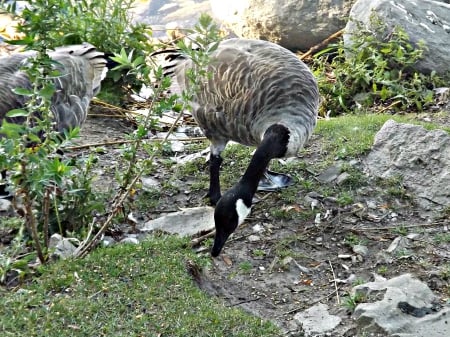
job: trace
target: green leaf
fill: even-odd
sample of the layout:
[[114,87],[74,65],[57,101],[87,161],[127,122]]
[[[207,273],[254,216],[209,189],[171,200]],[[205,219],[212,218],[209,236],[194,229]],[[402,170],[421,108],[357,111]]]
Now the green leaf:
[[47,83],[40,91],[39,89],[38,95],[44,98],[48,101],[50,101],[55,91],[55,86],[52,84],[54,83]]
[[30,90],[25,88],[19,88],[21,87],[17,88],[12,89],[12,90],[15,94],[29,97],[33,95],[34,94],[33,91]]
[[6,113],[6,117],[14,118],[15,117],[25,117],[29,115],[29,112],[23,109],[13,109]]

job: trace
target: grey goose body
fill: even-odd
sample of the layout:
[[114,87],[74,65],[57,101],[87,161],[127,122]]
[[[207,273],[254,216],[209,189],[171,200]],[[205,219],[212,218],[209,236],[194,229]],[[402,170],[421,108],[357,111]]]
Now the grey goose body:
[[[60,75],[54,79],[55,91],[52,97],[51,108],[53,116],[54,129],[61,133],[69,129],[82,126],[86,119],[91,100],[100,90],[101,81],[106,76],[106,60],[101,52],[97,51],[95,47],[87,43],[82,44],[59,47],[49,53],[50,58],[55,61],[54,67],[59,70]],[[29,58],[35,56],[36,52],[28,51],[0,57],[0,125],[5,120],[11,123],[21,124],[25,121],[24,117],[5,117],[9,110],[22,108],[26,104],[27,96],[17,95],[12,90],[16,88],[32,89],[32,85],[27,76],[21,69],[26,63]],[[7,195],[5,188],[0,179],[0,195]],[[0,174],[3,179],[7,173],[2,170]],[[6,137],[0,133],[0,138]],[[40,117],[36,111],[36,117]]]
[[[210,178],[209,196],[212,204],[216,204],[215,215],[216,232],[212,255],[217,256],[229,236],[245,218],[249,214],[253,198],[259,182],[264,175],[271,159],[275,158],[295,156],[311,135],[316,124],[319,101],[319,94],[316,81],[309,68],[290,51],[266,41],[241,39],[230,39],[221,42],[212,56],[208,70],[212,75],[202,83],[192,102],[193,116],[211,143]],[[221,197],[219,171],[222,160],[221,153],[229,140],[257,148],[245,173],[237,183]],[[189,80],[185,74],[187,69],[194,67],[194,63],[186,57],[172,54],[168,58],[172,62],[164,69],[175,81],[172,87],[179,91],[189,87]]]
[[[91,100],[99,91],[101,82],[106,73],[106,61],[101,52],[97,51],[95,47],[87,43],[83,44],[59,47],[49,53],[50,58],[55,61],[54,67],[59,70],[60,75],[54,79],[55,91],[52,98],[51,109],[54,117],[55,129],[60,132],[70,128],[79,127],[85,122]],[[6,118],[9,122],[22,123],[24,118],[9,118],[5,116],[7,112],[13,109],[22,108],[26,102],[26,97],[15,94],[12,90],[16,88],[26,88],[30,89],[32,85],[26,75],[21,69],[30,57],[35,55],[34,50],[10,55],[0,58],[0,122]]]

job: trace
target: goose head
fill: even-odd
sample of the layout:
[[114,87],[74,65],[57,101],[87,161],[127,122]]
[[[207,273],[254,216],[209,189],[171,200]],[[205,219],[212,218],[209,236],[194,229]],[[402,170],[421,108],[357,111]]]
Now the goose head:
[[217,257],[220,253],[227,239],[245,219],[249,214],[251,210],[252,194],[242,183],[238,183],[231,189],[226,192],[220,199],[216,206],[214,214],[215,226],[216,232],[213,247],[210,254],[214,257]]

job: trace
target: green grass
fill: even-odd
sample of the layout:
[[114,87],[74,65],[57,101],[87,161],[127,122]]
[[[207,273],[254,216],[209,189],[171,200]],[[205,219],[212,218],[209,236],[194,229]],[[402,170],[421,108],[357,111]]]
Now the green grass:
[[[323,137],[325,141],[321,151],[338,159],[352,158],[357,157],[366,153],[371,149],[375,135],[387,120],[392,119],[400,123],[407,123],[421,125],[429,130],[438,128],[439,126],[434,124],[415,121],[413,114],[406,116],[399,115],[371,114],[363,114],[359,115],[348,115],[337,118],[332,118],[328,120],[319,120],[315,133]],[[450,128],[443,129],[450,133]]]
[[140,245],[118,245],[114,247],[98,249],[85,259],[72,261],[61,261],[42,268],[42,275],[25,286],[19,291],[0,290],[0,330],[3,336],[184,336],[279,336],[279,332],[275,326],[234,308],[228,308],[219,300],[199,290],[187,273],[186,262],[192,260],[203,266],[208,263],[209,258],[196,256],[188,247],[186,240],[168,236],[162,236],[145,242]]

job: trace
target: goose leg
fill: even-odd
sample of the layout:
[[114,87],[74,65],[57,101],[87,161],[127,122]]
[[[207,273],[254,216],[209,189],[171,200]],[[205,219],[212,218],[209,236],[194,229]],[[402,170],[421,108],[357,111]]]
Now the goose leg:
[[210,160],[210,167],[209,165],[210,173],[210,183],[209,190],[207,194],[209,198],[211,205],[216,205],[218,201],[221,197],[220,182],[220,167],[223,160],[219,153],[219,155],[211,155]]
[[260,191],[275,191],[289,186],[293,184],[293,179],[289,176],[284,174],[278,173],[268,170],[266,170],[263,176],[259,182],[257,190]]
[[210,203],[213,206],[215,206],[221,197],[220,178],[220,168],[223,160],[221,154],[226,147],[227,141],[222,139],[215,139],[211,140],[210,164],[209,168],[210,172],[210,181],[209,190],[206,196],[209,197]]

